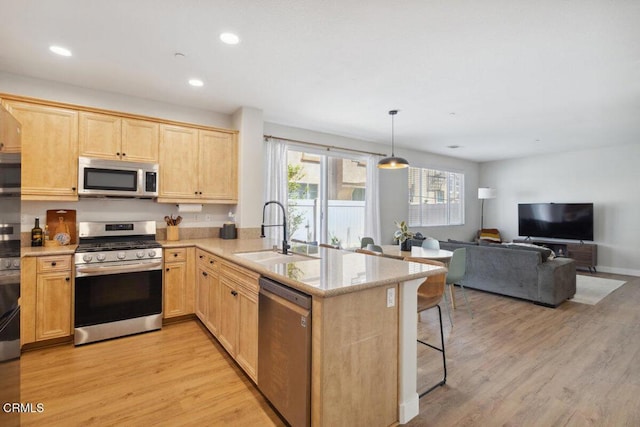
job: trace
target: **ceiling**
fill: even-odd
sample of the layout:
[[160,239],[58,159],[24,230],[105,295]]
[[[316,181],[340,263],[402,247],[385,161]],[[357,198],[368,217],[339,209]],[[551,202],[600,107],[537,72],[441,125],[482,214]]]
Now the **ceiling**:
[[[395,118],[396,148],[409,148],[477,161],[485,161],[617,144],[640,144],[640,2],[636,0],[550,0],[416,1],[244,0],[223,1],[201,0],[160,1],[0,0],[0,71],[230,114],[243,105],[262,109],[265,121],[386,144],[391,140],[390,108],[401,110]],[[236,46],[224,45],[217,36],[226,30],[238,34],[242,41]],[[54,43],[73,50],[70,59],[53,55],[47,48]],[[190,87],[186,81],[194,76],[204,81],[202,88]]]

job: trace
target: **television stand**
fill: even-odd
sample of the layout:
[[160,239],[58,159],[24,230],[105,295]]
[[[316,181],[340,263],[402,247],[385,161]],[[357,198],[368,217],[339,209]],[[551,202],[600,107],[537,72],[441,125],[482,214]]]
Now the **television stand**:
[[585,268],[592,273],[597,272],[596,268],[597,262],[597,244],[589,243],[585,243],[581,241],[577,243],[552,241],[546,240],[526,238],[527,239],[514,239],[514,243],[531,243],[536,245],[548,247],[549,249],[553,250],[557,257],[565,257],[574,259],[576,263],[576,268]]

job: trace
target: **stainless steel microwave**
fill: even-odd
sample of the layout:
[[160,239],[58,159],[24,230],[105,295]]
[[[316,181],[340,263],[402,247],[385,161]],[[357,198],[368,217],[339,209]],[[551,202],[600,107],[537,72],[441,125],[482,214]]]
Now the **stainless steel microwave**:
[[19,196],[21,191],[21,153],[0,153],[0,195],[15,195]]
[[102,196],[148,198],[158,197],[158,176],[159,166],[155,163],[141,163],[80,157],[78,175],[78,196]]

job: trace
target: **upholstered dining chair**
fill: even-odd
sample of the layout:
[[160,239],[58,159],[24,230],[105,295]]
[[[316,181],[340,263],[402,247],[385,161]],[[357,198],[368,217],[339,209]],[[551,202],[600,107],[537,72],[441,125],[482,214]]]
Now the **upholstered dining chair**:
[[373,238],[369,237],[362,237],[361,242],[361,248],[365,248],[368,244],[373,244],[375,243]]
[[[423,396],[446,383],[447,374],[445,348],[442,319],[441,309],[439,304],[445,294],[446,273],[436,275],[428,276],[425,280],[419,287],[417,293],[417,303],[418,323],[420,320],[420,313],[435,307],[438,309],[438,314],[440,330],[441,346],[438,347],[420,339],[416,341],[442,353],[443,373],[443,379],[425,391],[419,394],[419,398]],[[403,260],[413,262],[434,265],[444,267],[444,264],[438,261],[421,258],[407,257]],[[445,305],[448,310],[448,305],[445,300]],[[452,320],[449,312],[450,321]]]
[[422,243],[422,248],[425,249],[435,249],[439,250],[440,248],[439,241],[436,239],[430,238],[426,238]]
[[465,289],[461,282],[465,275],[466,271],[466,248],[459,248],[454,251],[448,267],[449,270],[446,279],[446,283],[449,288],[453,308],[455,309],[455,300],[453,292],[453,285],[458,284],[462,290],[464,300],[470,315],[473,319],[473,314],[467,298]]
[[377,252],[381,254],[383,253],[383,250],[381,246],[373,244],[367,244],[366,248],[365,249],[370,251]]

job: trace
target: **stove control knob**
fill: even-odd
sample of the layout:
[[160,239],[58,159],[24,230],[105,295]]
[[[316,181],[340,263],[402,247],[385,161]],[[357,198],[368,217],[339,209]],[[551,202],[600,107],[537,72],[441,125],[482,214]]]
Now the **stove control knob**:
[[103,253],[99,253],[101,254],[98,254],[96,258],[97,258],[97,260],[101,262],[104,261],[105,261],[106,257],[107,256]]
[[89,254],[85,254],[84,256],[83,254],[82,260],[86,262],[90,262],[93,258],[93,256]]
[[156,255],[156,251],[154,250],[149,250],[148,252],[148,256],[151,258],[155,257]]
[[137,251],[136,253],[136,257],[140,259],[144,257],[145,255],[144,251]]
[[14,260],[13,261],[13,267],[15,268],[19,268],[20,266],[20,260],[18,259]]
[[11,267],[11,260],[7,260],[9,259],[5,260],[4,261],[3,266],[4,268],[8,268]]
[[126,256],[125,252],[118,252],[117,254],[117,258],[120,260],[124,260],[126,257]]

